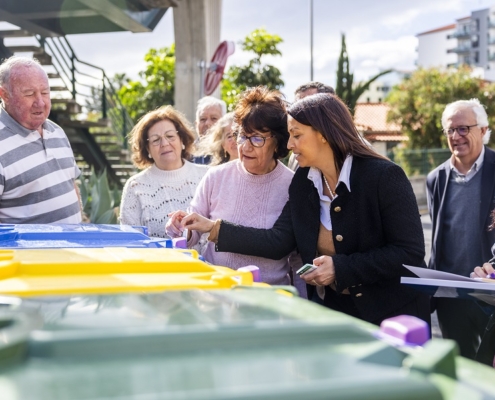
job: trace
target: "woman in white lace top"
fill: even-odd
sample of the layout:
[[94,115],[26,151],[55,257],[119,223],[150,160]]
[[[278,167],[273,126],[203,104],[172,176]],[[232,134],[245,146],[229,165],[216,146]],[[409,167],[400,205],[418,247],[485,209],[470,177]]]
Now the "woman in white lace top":
[[207,170],[207,166],[194,164],[189,162],[195,138],[191,125],[183,115],[171,106],[164,106],[145,115],[135,126],[129,136],[129,142],[133,152],[132,157],[133,162],[136,167],[144,170],[129,179],[124,186],[122,197],[120,219],[121,224],[147,226],[149,236],[160,237],[167,237],[164,228],[170,212],[177,210],[186,210],[195,192],[197,185]]

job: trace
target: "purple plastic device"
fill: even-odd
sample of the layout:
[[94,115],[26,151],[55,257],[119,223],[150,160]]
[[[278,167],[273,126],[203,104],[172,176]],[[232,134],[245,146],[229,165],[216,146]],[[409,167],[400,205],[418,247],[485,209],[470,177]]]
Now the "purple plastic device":
[[252,273],[254,282],[261,282],[260,271],[258,267],[253,265],[249,265],[247,266],[238,268],[238,270],[243,271],[247,271]]
[[380,332],[379,337],[386,339],[388,339],[401,345],[422,345],[430,339],[430,332],[428,324],[424,321],[416,317],[407,315],[402,315],[395,317],[383,320],[380,326]]
[[187,239],[184,237],[179,237],[177,238],[173,238],[172,240],[173,244],[173,248],[182,249],[187,249]]

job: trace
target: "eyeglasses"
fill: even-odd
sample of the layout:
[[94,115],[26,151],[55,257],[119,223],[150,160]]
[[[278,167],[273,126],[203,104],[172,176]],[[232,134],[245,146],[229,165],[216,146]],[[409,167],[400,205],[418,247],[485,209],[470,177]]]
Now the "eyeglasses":
[[248,139],[249,141],[253,147],[262,148],[265,144],[266,139],[268,139],[274,137],[274,135],[268,136],[269,137],[257,136],[248,136],[250,137],[243,135],[236,135],[236,141],[239,146],[243,145]]
[[154,135],[150,136],[147,140],[153,146],[160,146],[163,138],[165,140],[170,144],[177,140],[179,138],[178,133],[178,131],[172,130],[168,130],[170,131],[166,131],[164,135]]
[[474,125],[468,126],[459,126],[455,128],[451,128],[445,129],[443,131],[446,136],[453,136],[456,130],[460,137],[461,136],[465,136],[469,134],[471,128],[479,125],[475,124]]

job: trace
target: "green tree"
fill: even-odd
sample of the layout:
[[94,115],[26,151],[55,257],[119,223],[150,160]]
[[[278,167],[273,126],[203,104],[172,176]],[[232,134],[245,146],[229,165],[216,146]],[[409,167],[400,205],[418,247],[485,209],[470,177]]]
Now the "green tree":
[[117,74],[113,81],[120,83],[126,82],[118,91],[119,96],[123,104],[127,109],[129,114],[134,121],[136,121],[150,110],[153,110],[163,105],[174,104],[175,66],[175,46],[173,43],[170,47],[166,47],[159,49],[150,49],[146,54],[144,58],[146,65],[145,70],[139,73],[141,80],[133,81],[126,79],[123,74]]
[[494,100],[495,84],[489,83],[481,79],[472,76],[472,70],[466,66],[458,69],[441,70],[433,68],[429,69],[418,69],[408,78],[404,79],[401,83],[393,88],[386,101],[391,107],[388,117],[389,120],[400,124],[403,133],[409,137],[407,147],[411,149],[430,149],[447,147],[447,141],[442,132],[441,116],[446,105],[456,100],[478,98],[487,109],[491,127],[495,121],[495,104]]
[[284,41],[280,36],[268,33],[265,29],[261,28],[253,31],[240,43],[242,50],[254,53],[255,57],[249,61],[247,65],[243,66],[231,66],[226,73],[222,83],[222,98],[227,103],[229,111],[233,110],[236,99],[239,93],[248,88],[260,85],[264,85],[272,89],[280,89],[285,84],[281,78],[281,73],[279,69],[271,65],[262,63],[262,57],[269,55],[281,55],[278,45]]
[[380,77],[391,72],[393,70],[385,70],[374,76],[367,81],[354,84],[354,74],[350,72],[350,64],[345,41],[345,34],[341,34],[341,52],[338,61],[336,93],[347,105],[352,113],[354,114],[356,103],[360,96],[369,88],[371,84]]

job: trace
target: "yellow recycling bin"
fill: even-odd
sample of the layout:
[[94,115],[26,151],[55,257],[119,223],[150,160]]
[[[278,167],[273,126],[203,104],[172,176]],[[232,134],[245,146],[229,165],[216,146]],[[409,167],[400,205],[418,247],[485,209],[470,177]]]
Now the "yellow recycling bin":
[[81,248],[25,250],[0,250],[0,295],[29,296],[104,293],[154,292],[168,290],[179,290],[198,289],[207,290],[230,289],[236,286],[269,286],[254,282],[251,272],[236,271],[229,268],[210,265],[198,259],[197,252],[193,250],[130,248],[112,248]]

